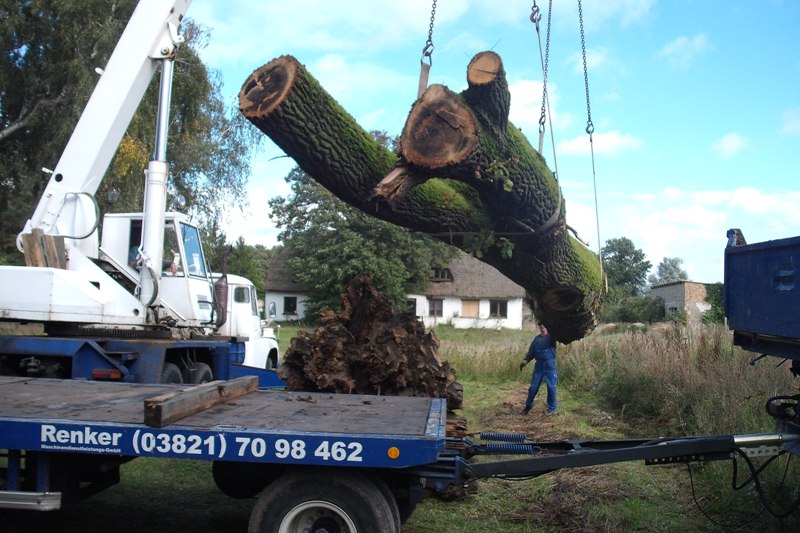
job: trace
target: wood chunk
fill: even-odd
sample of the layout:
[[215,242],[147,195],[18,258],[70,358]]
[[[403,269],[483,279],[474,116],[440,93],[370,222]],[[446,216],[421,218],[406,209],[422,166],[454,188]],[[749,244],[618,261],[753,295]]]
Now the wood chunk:
[[254,391],[258,389],[258,378],[254,376],[244,376],[228,381],[215,381],[167,393],[144,401],[144,422],[147,426],[160,428],[224,402],[229,401]]

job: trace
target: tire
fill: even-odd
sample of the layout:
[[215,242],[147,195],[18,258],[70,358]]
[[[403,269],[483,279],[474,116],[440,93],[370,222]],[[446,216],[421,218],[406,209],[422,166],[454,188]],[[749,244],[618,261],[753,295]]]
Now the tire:
[[337,531],[343,533],[399,533],[396,505],[392,506],[374,480],[357,472],[343,470],[339,471],[320,469],[301,469],[286,474],[267,487],[260,495],[251,515],[248,531],[252,533],[297,533],[303,531]]
[[[395,523],[396,531],[401,532],[401,524],[405,522],[405,520],[401,520],[402,516],[398,501],[392,493],[387,483],[380,476],[371,474],[370,473],[369,477],[383,495],[389,505],[393,521]],[[410,513],[406,518],[407,519]]]
[[162,370],[161,383],[168,384],[183,384],[183,379],[179,367],[173,363],[165,362]]
[[255,497],[265,487],[282,474],[284,469],[278,465],[268,464],[254,464],[241,462],[223,461],[214,461],[212,465],[212,475],[216,485],[224,494],[237,499],[245,499]]
[[214,380],[213,373],[209,365],[202,362],[198,362],[195,366],[194,372],[189,372],[190,377],[189,382],[192,384],[199,384],[206,383],[210,382]]
[[278,369],[278,354],[276,350],[272,350],[269,354],[267,360],[267,369]]

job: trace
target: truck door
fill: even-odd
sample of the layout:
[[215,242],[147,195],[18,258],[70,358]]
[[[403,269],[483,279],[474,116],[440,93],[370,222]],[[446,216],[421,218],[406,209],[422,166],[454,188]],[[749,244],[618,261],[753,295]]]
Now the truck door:
[[255,288],[251,285],[232,284],[230,292],[232,296],[232,303],[229,316],[231,320],[231,334],[249,338],[245,343],[245,352],[244,365],[259,368],[267,368],[268,357],[271,346],[269,340],[262,337],[261,322],[258,310]]

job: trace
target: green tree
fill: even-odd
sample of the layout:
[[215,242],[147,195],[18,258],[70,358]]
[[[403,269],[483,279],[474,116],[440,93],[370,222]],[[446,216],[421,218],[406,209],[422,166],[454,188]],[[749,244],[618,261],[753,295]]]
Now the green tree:
[[723,324],[725,320],[724,307],[724,295],[723,297],[724,286],[721,282],[706,284],[706,302],[711,305],[711,308],[704,313],[702,319],[704,323],[708,324],[712,323]]
[[222,272],[223,268],[222,260],[229,246],[225,232],[221,229],[219,220],[213,220],[200,228],[201,236],[203,244],[205,257],[209,267],[214,272]]
[[374,218],[346,204],[312,180],[308,175],[297,167],[285,178],[293,190],[291,196],[270,199],[271,217],[282,230],[279,239],[298,255],[289,263],[297,281],[310,287],[307,313],[312,315],[321,308],[339,309],[342,289],[354,276],[363,271],[369,271],[377,288],[397,305],[403,302],[407,293],[424,290],[430,279],[432,266],[444,267],[455,254],[455,249],[426,237]]
[[[16,236],[32,213],[48,179],[41,171],[41,167],[54,167],[97,81],[95,68],[105,65],[136,4],[136,0],[87,0],[83,1],[29,0],[0,0],[0,177],[0,262],[19,262],[23,259],[14,246]],[[219,74],[208,70],[200,60],[197,50],[206,45],[209,34],[208,30],[187,20],[181,26],[188,43],[179,49],[175,70],[168,152],[170,164],[169,188],[173,195],[181,194],[187,199],[189,208],[205,222],[219,217],[220,206],[244,204],[250,156],[262,137],[237,113],[228,108],[221,97]],[[140,210],[144,183],[143,171],[153,149],[158,82],[157,75],[143,99],[111,164],[97,198],[103,212],[110,208],[103,193],[112,188],[122,193],[113,208],[118,211]]]
[[609,301],[604,305],[601,317],[602,321],[607,323],[614,322],[622,322],[629,323],[640,322],[649,324],[663,320],[665,316],[664,302],[662,298],[653,298],[649,296],[622,296],[613,301]]
[[688,275],[685,270],[681,267],[683,260],[676,257],[674,258],[664,257],[662,261],[656,268],[656,273],[648,275],[648,282],[650,286],[653,286],[661,284],[688,280]]
[[[618,289],[617,294],[621,297],[643,295],[646,288],[646,276],[652,265],[641,250],[636,248],[633,242],[625,237],[608,240],[602,250],[604,266],[608,281],[612,289]],[[616,292],[611,290],[612,295]]]
[[263,296],[265,278],[269,263],[277,250],[272,250],[260,245],[247,245],[241,236],[232,247],[228,259],[228,273],[242,276],[252,281],[258,294]]

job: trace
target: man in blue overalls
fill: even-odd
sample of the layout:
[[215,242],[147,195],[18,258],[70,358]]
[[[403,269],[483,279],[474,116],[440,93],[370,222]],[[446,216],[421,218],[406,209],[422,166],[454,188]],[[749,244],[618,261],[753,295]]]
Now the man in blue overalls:
[[556,390],[557,381],[556,356],[556,339],[548,333],[546,326],[539,321],[540,334],[534,338],[524,359],[520,364],[520,371],[534,358],[535,364],[527,399],[522,414],[526,415],[530,412],[536,395],[544,378],[547,388],[547,409],[549,414],[555,414],[557,405]]

